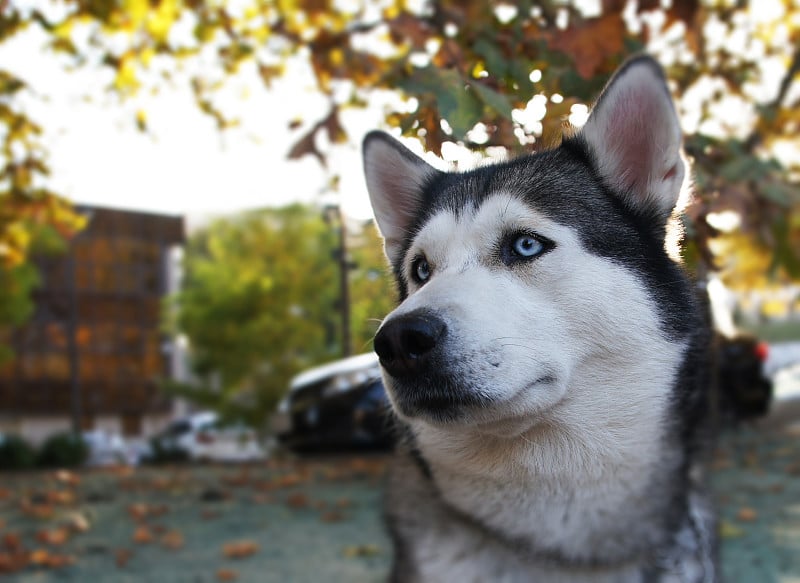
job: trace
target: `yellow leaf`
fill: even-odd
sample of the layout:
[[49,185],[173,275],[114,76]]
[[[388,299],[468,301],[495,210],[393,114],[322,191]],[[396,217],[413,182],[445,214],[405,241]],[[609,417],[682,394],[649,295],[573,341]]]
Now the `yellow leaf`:
[[719,530],[721,538],[738,538],[744,536],[745,532],[743,529],[734,525],[729,522],[723,520],[721,521]]

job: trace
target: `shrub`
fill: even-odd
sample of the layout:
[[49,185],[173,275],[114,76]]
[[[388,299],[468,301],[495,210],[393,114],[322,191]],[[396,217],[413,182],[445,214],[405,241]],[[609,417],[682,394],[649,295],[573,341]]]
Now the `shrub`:
[[16,470],[27,469],[33,467],[36,461],[36,453],[33,447],[22,437],[15,435],[0,436],[0,470]]
[[47,439],[40,448],[37,463],[41,467],[74,467],[82,465],[87,460],[89,453],[88,446],[82,438],[71,433],[60,433],[52,436]]

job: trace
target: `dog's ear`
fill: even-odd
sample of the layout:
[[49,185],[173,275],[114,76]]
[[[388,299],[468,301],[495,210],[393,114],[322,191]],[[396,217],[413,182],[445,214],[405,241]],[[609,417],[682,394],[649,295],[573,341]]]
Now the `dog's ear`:
[[669,216],[679,197],[686,171],[682,153],[682,133],[674,106],[661,67],[651,57],[638,57],[629,61],[612,77],[593,108],[586,123],[578,134],[587,144],[599,174],[609,187],[621,196],[626,204],[639,211],[662,218]]
[[377,224],[384,241],[385,254],[393,264],[399,261],[405,239],[421,205],[424,185],[440,171],[431,166],[384,132],[372,131],[363,140],[363,161],[367,188]]

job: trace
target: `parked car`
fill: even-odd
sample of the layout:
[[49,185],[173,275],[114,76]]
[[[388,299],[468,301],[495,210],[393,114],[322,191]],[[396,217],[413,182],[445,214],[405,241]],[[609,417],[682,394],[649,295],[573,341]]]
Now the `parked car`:
[[391,426],[388,415],[389,402],[381,378],[377,356],[373,353],[366,353],[309,369],[299,374],[292,380],[287,395],[278,406],[279,416],[285,419],[286,429],[278,435],[279,441],[294,451],[349,449],[390,449],[393,442]]
[[769,355],[769,345],[751,334],[739,333],[730,337],[718,335],[716,340],[717,352],[716,356],[717,374],[717,382],[720,412],[724,420],[739,421],[757,418],[767,414],[773,395],[773,382],[765,370],[765,364]]
[[256,430],[243,424],[224,424],[216,412],[199,412],[170,422],[165,429],[151,439],[150,453],[145,458],[151,461],[185,460],[198,461],[242,462],[259,460],[267,457],[267,449],[260,443]]

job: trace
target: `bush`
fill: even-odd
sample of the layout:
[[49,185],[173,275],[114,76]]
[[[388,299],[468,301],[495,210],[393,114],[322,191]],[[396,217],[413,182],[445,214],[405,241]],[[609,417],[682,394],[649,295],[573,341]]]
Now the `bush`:
[[89,448],[82,438],[71,433],[62,433],[51,436],[47,439],[40,448],[37,463],[41,467],[74,467],[82,465],[87,460],[89,453]]
[[35,465],[36,459],[36,453],[33,447],[24,438],[14,435],[0,435],[0,470],[18,470],[31,468]]

